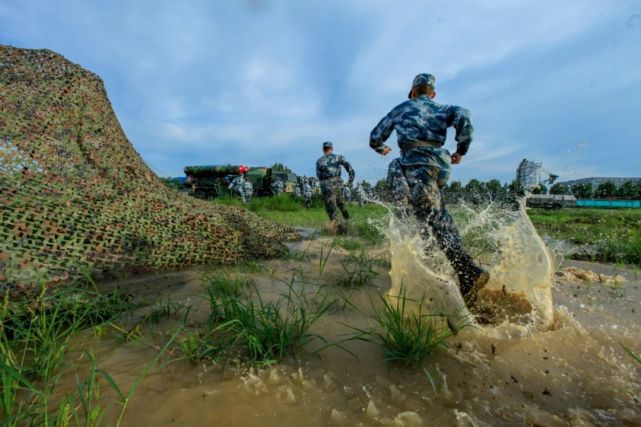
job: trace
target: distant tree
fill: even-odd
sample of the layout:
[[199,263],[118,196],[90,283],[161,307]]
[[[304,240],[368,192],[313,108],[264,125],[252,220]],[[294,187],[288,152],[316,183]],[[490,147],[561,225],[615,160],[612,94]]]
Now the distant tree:
[[596,198],[611,198],[616,196],[616,191],[617,189],[614,183],[610,181],[606,181],[598,186],[594,194]]
[[185,188],[184,184],[180,178],[161,178],[161,180],[165,185],[169,187],[177,190],[181,190]]
[[478,180],[473,178],[465,185],[464,190],[464,194],[466,201],[471,203],[478,204],[486,197],[484,189],[485,186]]
[[555,195],[564,195],[571,194],[571,191],[568,185],[561,183],[555,183],[550,189],[550,194]]
[[499,180],[495,179],[492,179],[485,184],[485,188],[489,195],[491,199],[491,200],[495,200],[498,198],[502,191],[502,186]]
[[463,187],[460,181],[453,181],[442,189],[446,202],[447,203],[457,203],[463,195]]
[[509,193],[513,194],[519,197],[524,197],[525,195],[525,191],[523,187],[519,181],[515,180],[509,184],[507,188]]
[[639,189],[637,183],[633,181],[625,181],[616,191],[616,196],[631,199],[637,198]]
[[278,163],[274,163],[271,167],[273,172],[284,172],[290,174],[294,172],[289,168],[284,165],[284,164],[277,162]]
[[518,209],[519,205],[519,200],[525,196],[525,192],[523,187],[519,181],[515,180],[510,183],[505,185],[502,189],[501,194],[499,200],[501,203],[514,209]]
[[572,194],[578,199],[590,199],[593,195],[592,183],[582,183],[580,184],[575,184],[571,189]]
[[379,179],[381,180],[377,181],[373,188],[374,195],[381,200],[386,200],[389,198],[387,184],[386,179]]
[[[548,189],[546,188],[548,187],[541,183],[532,190],[532,194],[547,194]],[[552,194],[554,194],[553,192]]]
[[448,191],[451,193],[457,193],[459,194],[463,192],[463,187],[460,181],[454,181],[449,184],[449,186]]
[[367,181],[366,180],[362,180],[360,183],[361,188],[367,193],[371,192],[373,188],[371,184]]

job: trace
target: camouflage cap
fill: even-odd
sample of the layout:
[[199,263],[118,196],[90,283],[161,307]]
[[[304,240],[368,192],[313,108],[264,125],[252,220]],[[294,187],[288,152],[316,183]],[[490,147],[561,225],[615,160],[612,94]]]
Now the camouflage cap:
[[333,148],[332,142],[328,141],[324,142],[323,143],[323,149],[332,148]]
[[[417,87],[415,86],[425,85],[429,86],[433,88],[435,87],[435,76],[431,74],[427,73],[422,73],[417,75],[416,75],[412,83],[412,88]],[[408,94],[408,98],[411,98],[411,89]]]

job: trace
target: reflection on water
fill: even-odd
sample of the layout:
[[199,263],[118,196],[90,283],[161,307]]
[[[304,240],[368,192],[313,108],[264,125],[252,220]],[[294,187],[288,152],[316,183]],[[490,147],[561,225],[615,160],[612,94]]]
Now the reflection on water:
[[[516,216],[484,223],[498,237],[486,244],[498,244],[483,261],[495,274],[490,289],[495,300],[524,296],[527,302],[516,311],[528,318],[515,323],[468,327],[450,340],[448,348],[429,358],[418,368],[402,369],[384,364],[382,350],[372,343],[352,341],[344,344],[358,359],[335,347],[323,351],[320,358],[310,353],[323,344],[315,341],[300,357],[270,368],[254,369],[236,365],[224,368],[207,362],[195,366],[181,360],[167,363],[144,380],[131,401],[124,424],[132,426],[325,426],[329,425],[454,426],[536,425],[540,426],[641,425],[641,371],[622,350],[620,344],[641,352],[640,283],[631,271],[617,271],[628,279],[624,285],[578,281],[567,282],[561,275],[555,284],[551,258],[538,238],[529,236],[531,224]],[[378,294],[393,291],[403,282],[410,289],[431,290],[426,300],[445,315],[454,307],[463,308],[445,263],[428,268],[419,242],[393,227],[403,239],[390,236],[391,267],[380,267],[373,286],[345,292],[335,285],[341,271],[340,260],[347,252],[337,247],[331,254],[322,276],[319,272],[320,249],[328,244],[321,239],[306,242],[297,250],[306,252],[306,257],[268,261],[263,271],[249,273],[266,299],[274,298],[294,272],[312,288],[320,286],[342,295],[350,301],[327,314],[312,331],[331,341],[343,340],[353,327],[370,328],[372,304]],[[142,277],[124,283],[138,300],[152,303],[162,297],[192,306],[186,324],[194,325],[208,316],[208,304],[203,298],[202,270],[187,271]],[[95,347],[100,367],[111,373],[124,390],[134,381],[156,351],[146,343],[104,337]],[[141,328],[146,342],[162,343],[182,315],[163,320],[151,329]],[[612,274],[611,267],[577,263],[579,267]],[[132,325],[148,308],[123,321]],[[469,224],[464,233],[475,233],[482,225]],[[73,371],[66,376],[67,387],[74,387]],[[372,249],[372,255],[386,250],[385,246]],[[84,360],[69,360],[83,367]],[[168,362],[175,353],[163,358]]]

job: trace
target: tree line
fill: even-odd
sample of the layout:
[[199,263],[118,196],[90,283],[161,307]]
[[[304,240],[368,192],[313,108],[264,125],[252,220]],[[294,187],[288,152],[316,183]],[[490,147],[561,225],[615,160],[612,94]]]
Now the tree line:
[[[484,182],[477,179],[472,179],[465,185],[458,181],[454,181],[446,185],[442,190],[446,202],[453,203],[463,200],[467,202],[476,204],[488,201],[505,202],[511,204],[525,195],[525,190],[517,180],[510,183],[502,183],[495,178]],[[590,183],[583,183],[570,186],[562,183],[557,183],[548,188],[542,184],[531,193],[535,194],[573,195],[578,199],[608,199],[612,198],[641,199],[641,182],[627,181],[618,187],[611,181],[607,181],[595,187]],[[387,187],[385,179],[381,179],[373,187],[366,183],[372,190],[375,196],[383,200],[387,198]]]
[[588,199],[592,198],[601,199],[621,198],[628,199],[641,199],[641,182],[630,181],[626,181],[618,187],[611,181],[606,181],[593,188],[592,183],[583,183],[570,186],[562,183],[557,183],[552,186],[549,191],[550,194],[573,194],[579,199]]

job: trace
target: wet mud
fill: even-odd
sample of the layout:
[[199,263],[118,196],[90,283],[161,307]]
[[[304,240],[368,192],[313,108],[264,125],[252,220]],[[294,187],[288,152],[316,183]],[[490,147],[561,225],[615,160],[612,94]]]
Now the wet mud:
[[[492,222],[489,217],[462,229],[465,234],[491,223],[491,235],[499,236],[480,259],[494,277],[480,293],[478,305],[470,311],[464,306],[446,262],[438,262],[439,253],[431,253],[407,231],[395,225],[385,244],[366,248],[368,258],[381,260],[374,267],[375,276],[368,286],[344,287],[342,262],[349,252],[331,243],[333,238],[317,238],[289,244],[292,256],[226,272],[252,278],[264,299],[276,298],[294,278],[294,286],[304,286],[311,292],[320,288],[341,300],[311,330],[329,342],[339,342],[345,348],[332,347],[319,340],[311,341],[300,354],[271,367],[256,368],[235,361],[223,367],[212,362],[188,363],[174,348],[162,357],[163,363],[145,378],[131,400],[124,425],[137,426],[356,426],[513,426],[630,426],[641,425],[641,369],[622,347],[641,353],[641,278],[633,271],[611,266],[577,262],[559,262],[518,214],[508,221]],[[210,313],[204,283],[206,276],[221,269],[204,267],[165,274],[148,275],[103,285],[105,289],[124,286],[143,307],[122,321],[120,327],[131,334],[98,336],[89,330],[77,339],[77,351],[68,358],[69,370],[64,379],[67,388],[74,387],[75,375],[88,368],[82,352],[91,347],[99,363],[124,390],[134,382],[184,317],[184,311],[170,316],[151,326],[139,322],[160,301],[172,301],[189,307],[186,328],[196,328]],[[373,327],[372,311],[381,302],[379,295],[397,296],[401,285],[413,297],[444,318],[465,315],[469,321],[447,345],[414,369],[385,364],[383,350],[378,344],[348,339],[356,330]],[[104,399],[114,398],[107,389]]]
[[[621,344],[640,353],[641,283],[632,271],[621,270],[616,273],[626,278],[624,287],[600,283],[567,281],[556,275],[549,289],[554,298],[552,322],[544,328],[519,330],[479,324],[461,329],[445,349],[427,358],[419,368],[402,368],[385,364],[381,347],[372,343],[352,341],[343,344],[354,356],[334,346],[314,355],[323,342],[313,342],[299,355],[275,366],[259,369],[236,364],[224,368],[206,361],[193,366],[171,351],[163,357],[163,364],[148,375],[131,399],[124,426],[328,426],[332,425],[449,426],[494,426],[523,425],[540,426],[641,425],[641,369],[622,349]],[[341,275],[340,261],[348,252],[335,247],[320,275],[321,254],[330,244],[329,238],[297,243],[292,249],[305,255],[263,263],[261,270],[242,273],[253,278],[265,298],[274,298],[294,273],[309,286],[322,287],[350,301],[326,314],[312,331],[331,341],[341,341],[356,328],[372,327],[372,301],[393,287],[389,263],[377,266],[377,276],[370,286],[349,290],[336,285]],[[91,331],[78,338],[78,347],[92,347],[101,367],[125,390],[135,381],[182,317],[182,312],[149,328],[138,324],[141,340],[106,335],[98,340]],[[191,306],[186,325],[193,327],[208,316],[208,305],[204,297],[203,276],[212,269],[201,268],[131,279],[117,284],[128,288],[139,302],[149,304],[122,322],[123,329],[133,328],[154,302],[165,299]],[[73,388],[75,374],[87,368],[88,362],[79,350],[68,358],[70,370],[65,377],[66,387]],[[582,263],[562,264],[608,274],[611,267]],[[514,300],[494,292],[489,300],[512,307]],[[386,245],[369,249],[373,257],[388,253]],[[518,316],[527,310],[523,307],[508,315]],[[107,390],[104,399],[113,398]]]

